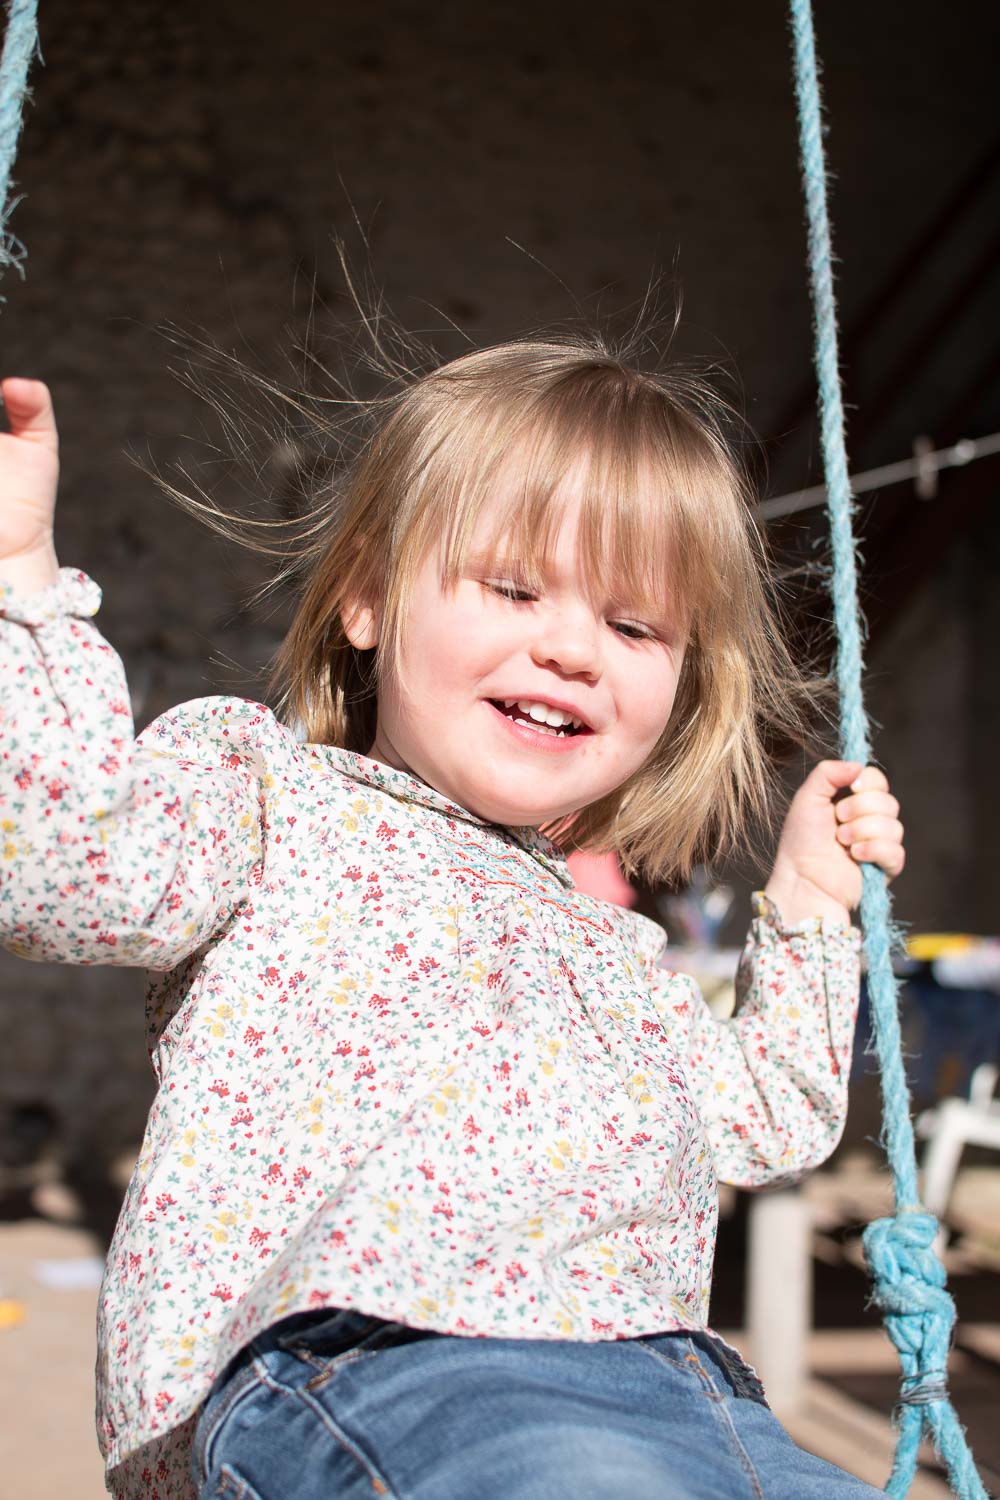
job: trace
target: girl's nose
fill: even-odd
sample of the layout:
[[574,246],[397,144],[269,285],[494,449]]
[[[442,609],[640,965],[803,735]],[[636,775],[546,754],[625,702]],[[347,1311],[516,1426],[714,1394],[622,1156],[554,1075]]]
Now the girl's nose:
[[581,611],[573,611],[550,616],[540,627],[532,642],[531,655],[537,665],[556,670],[567,676],[584,676],[593,681],[600,675],[599,640],[597,625],[592,615]]

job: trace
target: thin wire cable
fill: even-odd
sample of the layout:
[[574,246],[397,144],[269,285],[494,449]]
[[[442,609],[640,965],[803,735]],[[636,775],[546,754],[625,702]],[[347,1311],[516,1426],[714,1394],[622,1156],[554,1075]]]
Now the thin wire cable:
[[[883,1140],[894,1179],[896,1213],[870,1225],[864,1236],[866,1258],[874,1280],[873,1298],[885,1311],[887,1329],[900,1355],[903,1377],[898,1413],[899,1437],[887,1492],[898,1500],[905,1496],[915,1472],[919,1442],[925,1425],[945,1463],[953,1489],[964,1500],[988,1500],[961,1428],[947,1395],[946,1363],[955,1308],[944,1286],[945,1270],[932,1248],[938,1222],[920,1206],[909,1093],[902,1059],[897,986],[890,959],[895,938],[886,878],[875,865],[864,866],[861,909],[875,1045],[881,1071],[883,1103]],[[841,741],[844,758],[866,764],[871,758],[870,732],[862,695],[862,625],[858,601],[856,550],[852,525],[853,503],[848,475],[839,366],[819,83],[811,0],[790,0],[802,168],[806,206],[822,443],[833,556],[832,597],[838,645],[836,669],[841,701]]]

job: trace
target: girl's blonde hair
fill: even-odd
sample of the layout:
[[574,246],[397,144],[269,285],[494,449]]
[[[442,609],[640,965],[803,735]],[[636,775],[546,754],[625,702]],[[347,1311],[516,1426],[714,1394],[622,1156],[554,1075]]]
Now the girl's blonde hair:
[[[681,371],[641,372],[597,339],[561,337],[510,342],[468,353],[421,376],[380,405],[379,420],[301,534],[298,556],[308,567],[291,627],[273,662],[270,686],[280,712],[298,721],[309,740],[367,753],[375,738],[378,678],[387,661],[400,657],[412,584],[423,562],[440,546],[443,583],[455,581],[464,565],[477,519],[487,501],[502,505],[495,541],[504,562],[514,558],[530,580],[541,579],[562,511],[558,491],[570,470],[582,475],[581,560],[588,582],[627,600],[668,601],[672,618],[688,642],[674,707],[665,731],[645,764],[615,791],[545,831],[565,847],[614,849],[626,870],[654,883],[685,878],[694,863],[724,854],[769,807],[767,741],[772,735],[800,740],[812,684],[795,665],[783,640],[769,560],[752,516],[749,487],[725,434],[726,411],[706,385]],[[341,614],[361,602],[379,610],[380,640],[376,652],[358,652],[346,638]],[[246,542],[248,534],[204,499],[192,501],[172,488],[170,492],[217,529]]]

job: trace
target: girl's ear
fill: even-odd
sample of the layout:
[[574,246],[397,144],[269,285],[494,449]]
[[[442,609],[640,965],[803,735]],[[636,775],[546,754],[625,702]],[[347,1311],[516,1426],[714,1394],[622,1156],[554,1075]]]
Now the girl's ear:
[[358,603],[345,606],[341,616],[342,624],[346,635],[351,645],[361,651],[373,649],[378,645],[379,629],[376,614],[372,607]]

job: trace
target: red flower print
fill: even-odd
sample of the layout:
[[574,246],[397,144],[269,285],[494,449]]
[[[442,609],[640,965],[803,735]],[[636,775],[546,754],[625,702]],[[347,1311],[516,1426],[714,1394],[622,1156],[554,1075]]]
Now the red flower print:
[[224,1303],[232,1300],[233,1294],[230,1286],[225,1284],[217,1284],[210,1295],[219,1299]]

